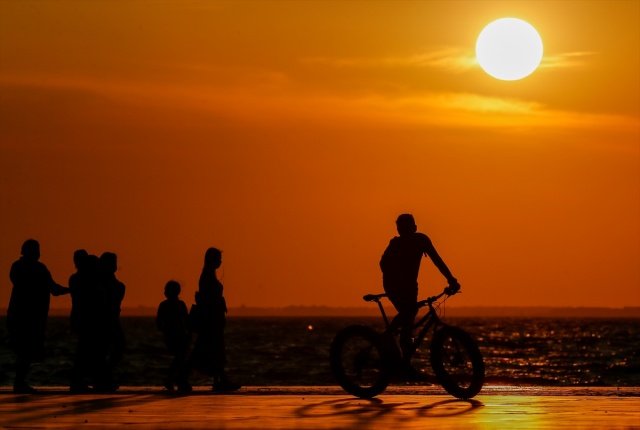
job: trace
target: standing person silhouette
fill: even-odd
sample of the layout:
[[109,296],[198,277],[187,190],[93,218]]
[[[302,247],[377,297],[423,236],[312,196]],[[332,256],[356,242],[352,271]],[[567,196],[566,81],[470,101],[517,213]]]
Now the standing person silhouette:
[[113,379],[113,373],[117,365],[121,360],[123,356],[125,347],[125,338],[120,321],[121,308],[121,304],[124,298],[126,289],[125,285],[117,279],[115,274],[118,268],[117,261],[117,254],[110,252],[104,252],[100,257],[100,263],[105,291],[106,298],[104,314],[106,319],[105,326],[107,337],[103,352],[106,356],[106,362],[101,387],[103,391],[114,391],[118,389],[118,385]]
[[181,287],[179,283],[175,281],[170,281],[165,284],[164,293],[166,300],[160,303],[157,311],[156,322],[158,330],[162,332],[167,349],[173,355],[173,359],[168,369],[167,375],[164,384],[165,388],[170,391],[174,390],[174,381],[177,382],[179,391],[186,392],[192,391],[192,388],[187,379],[186,357],[190,339],[188,316],[188,311],[185,303],[178,298],[181,291]]
[[15,377],[13,389],[15,393],[33,393],[37,390],[26,383],[26,378],[32,362],[43,357],[46,323],[48,316],[51,295],[57,296],[69,293],[69,289],[56,283],[45,265],[39,261],[40,255],[40,246],[36,240],[30,239],[22,245],[21,258],[12,264],[10,271],[10,279],[13,285],[7,313],[7,323],[10,345],[16,354]]
[[70,318],[72,332],[77,335],[76,353],[74,359],[70,387],[70,391],[74,393],[88,392],[90,388],[85,384],[85,377],[89,376],[93,369],[92,355],[94,339],[92,335],[92,318],[96,312],[94,303],[99,302],[95,297],[99,266],[97,256],[89,255],[85,249],[77,249],[72,256],[77,271],[70,276],[68,283],[72,302]]
[[226,302],[223,296],[223,284],[217,279],[216,270],[222,265],[222,252],[215,248],[208,248],[205,254],[204,265],[199,280],[199,290],[195,295],[198,316],[196,329],[197,335],[191,359],[192,366],[196,369],[213,376],[212,391],[234,391],[240,389],[240,385],[230,382],[225,374],[224,367],[226,363],[226,356],[224,338],[224,330],[226,323],[226,315],[227,311]]
[[416,370],[411,366],[410,359],[412,344],[412,327],[418,311],[417,301],[418,297],[418,277],[422,256],[428,256],[446,279],[452,292],[457,292],[460,286],[436,250],[428,236],[418,232],[413,215],[409,214],[401,214],[396,221],[397,230],[399,235],[393,238],[385,250],[380,261],[380,265],[383,276],[383,285],[385,292],[396,309],[398,313],[391,323],[391,328],[401,327],[400,344],[403,357],[403,367],[407,377],[412,378],[419,378]]
[[83,295],[84,291],[79,291],[78,288],[81,283],[77,280],[87,276],[87,264],[89,256],[88,252],[84,249],[79,249],[73,252],[73,260],[76,272],[71,275],[69,279],[69,286],[72,304],[70,318],[71,330],[77,334],[83,323],[83,319],[81,314],[83,310],[82,302],[84,298]]

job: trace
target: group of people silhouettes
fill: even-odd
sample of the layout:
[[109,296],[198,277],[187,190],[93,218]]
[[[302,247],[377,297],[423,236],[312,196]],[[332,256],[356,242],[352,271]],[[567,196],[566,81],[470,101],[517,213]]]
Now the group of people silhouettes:
[[113,371],[122,358],[125,346],[125,338],[120,322],[121,304],[125,294],[125,285],[116,278],[117,264],[117,255],[106,251],[99,258],[82,249],[74,252],[73,256],[76,272],[69,278],[69,291],[71,295],[72,305],[70,319],[72,331],[77,335],[77,349],[73,367],[70,392],[86,392],[90,390],[86,380],[91,379],[94,391],[110,392],[118,389],[118,385],[113,379]]
[[[70,387],[71,392],[85,392],[90,390],[88,383],[98,392],[110,392],[119,389],[113,378],[114,369],[123,356],[125,339],[120,322],[121,304],[125,294],[125,286],[116,278],[117,256],[107,251],[99,257],[82,250],[75,251],[73,258],[77,271],[69,278],[69,288],[57,284],[44,264],[39,261],[40,249],[37,241],[30,239],[23,244],[20,259],[11,266],[10,277],[13,286],[7,316],[10,344],[16,355],[14,391],[18,393],[31,393],[37,391],[26,383],[26,377],[32,362],[42,356],[44,347],[45,329],[51,295],[72,294],[71,326],[78,339]],[[163,334],[167,349],[173,356],[163,385],[168,389],[186,392],[193,390],[188,381],[189,370],[194,369],[213,377],[213,391],[235,391],[241,387],[227,379],[224,369],[226,361],[224,336],[227,308],[223,293],[223,286],[215,273],[222,263],[222,251],[210,247],[206,252],[194,304],[189,311],[180,297],[181,287],[177,281],[168,281],[164,289],[166,300],[159,305],[156,319],[157,327]],[[418,232],[412,214],[401,214],[396,221],[398,236],[391,240],[380,261],[385,291],[398,312],[391,325],[401,330],[400,342],[403,353],[410,350],[413,323],[418,310],[418,274],[422,257],[427,255],[447,280],[449,295],[457,292],[460,286],[426,235]],[[408,377],[416,374],[406,353],[405,371]],[[192,332],[197,335],[191,354],[187,357]]]
[[[159,306],[156,319],[158,329],[162,331],[167,348],[173,356],[164,384],[168,390],[173,391],[175,382],[179,391],[191,391],[187,376],[190,368],[213,377],[212,391],[222,392],[238,390],[240,386],[232,382],[227,378],[224,368],[226,360],[224,337],[227,310],[222,284],[217,277],[216,271],[222,264],[222,252],[216,248],[208,248],[205,254],[204,265],[199,279],[198,290],[195,295],[195,303],[188,312],[187,306],[179,297],[181,286],[177,281],[169,281],[165,286],[164,292],[166,299]],[[187,363],[187,353],[192,332],[197,334],[195,344]]]
[[[46,326],[51,296],[70,294],[72,305],[70,317],[71,330],[78,337],[69,390],[74,393],[97,392],[114,392],[120,387],[114,379],[114,370],[123,357],[125,346],[125,337],[120,321],[121,305],[127,287],[116,278],[117,255],[107,251],[99,257],[81,249],[74,252],[73,259],[76,271],[70,278],[67,287],[56,283],[46,266],[40,260],[40,245],[35,239],[29,239],[22,245],[20,258],[10,268],[10,279],[13,285],[7,313],[9,344],[16,355],[14,392],[28,394],[38,391],[25,381],[32,363],[43,358]],[[163,333],[166,346],[174,357],[163,385],[169,390],[174,390],[174,381],[180,391],[192,391],[187,378],[191,368],[213,376],[213,391],[235,391],[241,387],[229,381],[224,371],[225,361],[224,330],[227,310],[222,285],[215,275],[222,262],[222,252],[215,248],[209,248],[206,253],[195,304],[189,313],[184,302],[179,299],[181,284],[170,280],[165,287],[166,300],[159,305],[156,321],[158,329]],[[198,334],[188,362],[187,355],[192,331]]]

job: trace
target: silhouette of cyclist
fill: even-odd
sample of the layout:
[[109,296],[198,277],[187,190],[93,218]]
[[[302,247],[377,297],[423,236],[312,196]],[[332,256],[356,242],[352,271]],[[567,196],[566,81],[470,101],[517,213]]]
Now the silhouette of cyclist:
[[400,344],[403,356],[403,368],[410,378],[415,372],[410,363],[410,358],[412,346],[412,327],[418,311],[418,277],[422,255],[428,256],[446,279],[448,283],[448,294],[455,294],[461,287],[437,252],[428,236],[418,232],[413,215],[409,214],[402,214],[396,220],[397,230],[400,235],[393,238],[385,250],[380,261],[380,265],[383,276],[383,286],[386,294],[398,312],[396,316],[391,323],[391,331],[400,326]]

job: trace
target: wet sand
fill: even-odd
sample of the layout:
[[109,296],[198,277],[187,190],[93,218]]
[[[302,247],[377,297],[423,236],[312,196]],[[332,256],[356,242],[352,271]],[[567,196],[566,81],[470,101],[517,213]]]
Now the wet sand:
[[62,388],[48,387],[33,395],[15,395],[6,387],[0,389],[0,428],[54,428],[66,429],[89,428],[168,429],[328,429],[547,429],[640,429],[640,388],[578,388],[502,387],[485,387],[476,398],[466,401],[455,399],[435,387],[391,387],[383,394],[372,400],[357,399],[345,393],[338,387],[246,387],[233,394],[214,394],[202,387],[189,396],[169,393],[158,388],[124,387],[116,393],[71,395]]

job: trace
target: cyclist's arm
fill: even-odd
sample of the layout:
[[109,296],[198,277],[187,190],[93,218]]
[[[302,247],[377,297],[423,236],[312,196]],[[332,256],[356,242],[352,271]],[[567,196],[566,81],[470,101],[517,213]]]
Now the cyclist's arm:
[[441,273],[447,280],[450,285],[457,285],[458,283],[456,279],[451,272],[437,252],[430,239],[425,235],[425,239],[423,245],[423,250],[424,254],[428,256]]

